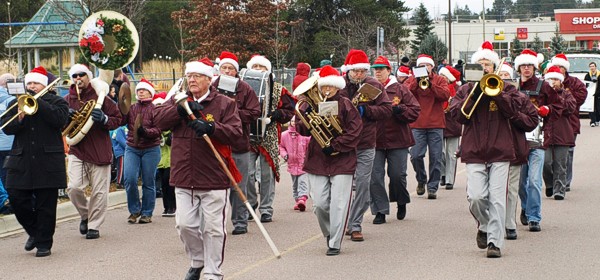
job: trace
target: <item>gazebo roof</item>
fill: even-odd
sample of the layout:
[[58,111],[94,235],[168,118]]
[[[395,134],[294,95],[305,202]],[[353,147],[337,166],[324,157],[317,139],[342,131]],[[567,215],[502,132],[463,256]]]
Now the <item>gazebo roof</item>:
[[[48,0],[28,22],[40,23],[38,24],[28,25],[10,39],[4,43],[4,47],[17,48],[37,48],[60,47],[73,47],[78,46],[78,33],[82,23],[85,19],[88,12],[87,7],[78,0]],[[51,24],[54,22],[69,22],[64,24]],[[42,23],[51,23],[46,25]]]

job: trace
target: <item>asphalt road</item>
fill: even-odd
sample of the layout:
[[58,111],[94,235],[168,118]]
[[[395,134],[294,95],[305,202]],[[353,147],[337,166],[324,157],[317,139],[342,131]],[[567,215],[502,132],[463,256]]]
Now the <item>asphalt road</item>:
[[[484,250],[477,249],[475,241],[476,224],[469,212],[466,197],[464,164],[459,164],[455,190],[440,189],[437,200],[428,200],[415,194],[416,183],[413,172],[409,171],[409,186],[412,198],[406,219],[399,222],[394,215],[387,217],[387,224],[373,226],[371,213],[367,213],[363,224],[364,242],[351,242],[347,236],[342,244],[342,254],[334,257],[325,256],[326,246],[315,217],[310,211],[302,213],[294,211],[289,174],[284,173],[276,195],[274,221],[264,225],[282,253],[282,259],[275,259],[255,224],[251,222],[248,234],[239,236],[228,235],[225,259],[223,270],[227,279],[580,279],[600,279],[600,258],[596,255],[600,250],[600,221],[598,214],[600,207],[600,171],[597,166],[600,159],[597,141],[600,137],[600,128],[590,128],[587,119],[582,121],[582,134],[578,139],[575,154],[575,175],[572,188],[563,202],[543,197],[541,233],[530,233],[525,226],[518,225],[518,240],[506,242],[500,259],[486,259]],[[105,223],[100,230],[101,238],[97,240],[86,240],[78,231],[79,218],[62,221],[57,226],[52,256],[45,258],[35,258],[33,253],[22,250],[27,235],[21,233],[0,239],[0,279],[183,279],[189,264],[174,226],[174,218],[161,218],[162,204],[158,199],[153,223],[129,225],[126,221],[128,214],[125,205],[110,210]],[[227,230],[233,230],[230,223]]]

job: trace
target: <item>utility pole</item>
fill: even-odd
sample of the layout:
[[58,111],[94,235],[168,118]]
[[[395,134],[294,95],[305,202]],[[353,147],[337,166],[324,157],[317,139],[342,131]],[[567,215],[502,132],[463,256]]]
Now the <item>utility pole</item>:
[[451,0],[448,0],[448,45],[448,61],[452,66],[452,29],[451,27],[452,23],[451,4]]
[[483,41],[485,41],[486,40],[485,35],[486,35],[485,32],[485,2],[486,1],[482,0],[482,11],[483,27]]
[[[11,46],[12,40],[12,27],[13,26],[9,25],[9,42],[8,47],[9,53],[8,58],[9,56],[9,66],[8,68],[10,73],[10,64],[12,60],[12,50]],[[10,9],[11,11],[10,4],[12,3],[8,2],[7,1],[8,11],[8,21],[10,25],[11,21],[11,16]]]

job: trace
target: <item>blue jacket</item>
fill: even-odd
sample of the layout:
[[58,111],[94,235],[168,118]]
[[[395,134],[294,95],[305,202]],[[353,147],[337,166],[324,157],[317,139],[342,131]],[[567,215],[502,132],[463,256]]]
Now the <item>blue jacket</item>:
[[[6,88],[2,87],[0,87],[0,114],[5,112],[8,106],[8,105],[15,97],[9,94]],[[7,151],[11,150],[13,141],[14,139],[14,135],[6,135],[1,129],[0,132],[0,151]]]
[[117,158],[123,156],[124,154],[125,149],[126,145],[126,138],[127,130],[126,126],[121,126],[114,130],[110,131],[111,138],[113,150],[115,158]]

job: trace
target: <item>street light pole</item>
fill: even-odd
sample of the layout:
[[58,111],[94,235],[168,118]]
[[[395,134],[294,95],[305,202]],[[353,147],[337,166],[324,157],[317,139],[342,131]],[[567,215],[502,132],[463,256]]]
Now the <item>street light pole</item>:
[[485,41],[486,40],[485,35],[486,35],[485,32],[485,2],[486,1],[482,0],[482,10],[483,26],[483,41]]
[[451,65],[452,63],[452,30],[451,26],[452,22],[451,5],[451,0],[448,0],[448,45],[448,61]]

